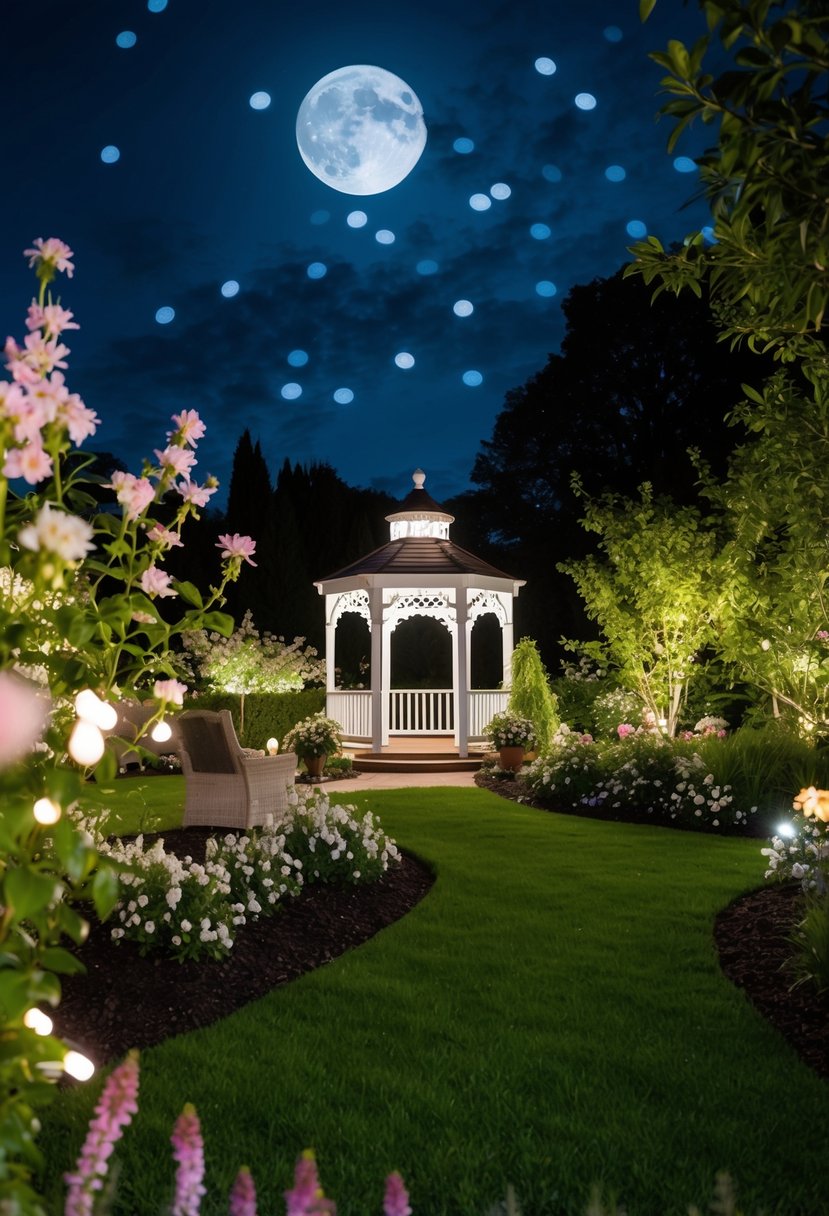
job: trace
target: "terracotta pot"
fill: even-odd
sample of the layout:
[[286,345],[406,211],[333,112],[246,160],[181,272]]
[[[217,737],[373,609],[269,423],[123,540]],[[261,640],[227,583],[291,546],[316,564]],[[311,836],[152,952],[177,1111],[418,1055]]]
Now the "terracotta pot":
[[303,756],[302,759],[308,772],[309,776],[316,778],[321,777],[325,766],[326,756],[321,754],[320,756]]
[[503,770],[519,771],[523,763],[525,752],[523,746],[509,746],[499,748],[500,766]]

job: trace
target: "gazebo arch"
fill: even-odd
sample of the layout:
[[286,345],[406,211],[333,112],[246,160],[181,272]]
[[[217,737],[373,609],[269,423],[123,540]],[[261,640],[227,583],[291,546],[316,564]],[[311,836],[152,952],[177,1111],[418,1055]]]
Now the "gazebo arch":
[[[386,517],[390,525],[390,542],[361,559],[315,583],[326,604],[327,714],[342,722],[347,739],[371,744],[374,753],[380,753],[391,735],[411,734],[452,735],[461,757],[467,757],[470,741],[482,738],[484,728],[495,712],[506,707],[513,646],[513,601],[523,583],[452,543],[448,530],[454,518],[424,491],[425,474],[419,468],[413,475],[414,488],[395,512]],[[399,622],[417,615],[435,618],[447,628],[452,640],[453,689],[392,690],[390,676],[391,637]],[[357,612],[367,620],[371,636],[371,691],[337,689],[334,662],[337,626],[344,612]],[[487,613],[494,613],[501,628],[503,680],[501,690],[472,690],[470,686],[471,633],[476,619]]]

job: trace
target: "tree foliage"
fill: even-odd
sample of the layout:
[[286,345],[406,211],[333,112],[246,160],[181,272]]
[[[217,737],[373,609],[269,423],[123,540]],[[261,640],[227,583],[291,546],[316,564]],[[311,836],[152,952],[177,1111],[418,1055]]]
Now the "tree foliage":
[[508,706],[511,712],[532,721],[537,751],[542,752],[546,751],[560,722],[557,710],[557,698],[551,689],[547,672],[543,664],[535,640],[525,636],[516,644],[512,657],[512,681]]
[[695,507],[678,507],[668,498],[655,499],[649,484],[642,485],[638,502],[609,493],[597,499],[587,498],[583,527],[599,536],[600,553],[578,561],[560,563],[559,569],[572,578],[585,602],[588,616],[599,624],[601,641],[593,643],[569,643],[569,648],[579,650],[616,669],[622,685],[637,692],[655,720],[664,722],[667,733],[674,735],[684,694],[696,671],[696,662],[710,642],[720,594],[716,536]]

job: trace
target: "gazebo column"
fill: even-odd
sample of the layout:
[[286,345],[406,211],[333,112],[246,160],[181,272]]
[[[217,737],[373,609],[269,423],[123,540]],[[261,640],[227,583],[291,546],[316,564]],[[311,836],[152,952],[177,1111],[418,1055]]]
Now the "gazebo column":
[[469,720],[469,653],[468,604],[467,587],[461,586],[456,589],[456,610],[454,655],[455,661],[453,677],[455,697],[456,740],[460,758],[466,758],[468,754]]
[[512,656],[514,648],[514,628],[512,614],[512,597],[500,596],[505,612],[505,620],[501,627],[502,643],[502,664],[503,670],[502,683],[504,688],[511,688],[512,668]]
[[383,746],[387,746],[389,742],[390,711],[391,659],[392,634],[394,630],[392,623],[384,621],[383,628],[382,661],[382,673],[381,734]]
[[384,693],[384,667],[383,644],[384,639],[383,616],[383,588],[378,586],[372,586],[369,591],[369,603],[371,622],[371,704],[372,752],[380,753],[383,743],[384,715],[383,711]]
[[336,648],[336,633],[337,625],[332,620],[336,602],[339,596],[327,595],[326,600],[325,651],[326,669],[326,693],[333,693],[336,689],[336,674],[335,670]]

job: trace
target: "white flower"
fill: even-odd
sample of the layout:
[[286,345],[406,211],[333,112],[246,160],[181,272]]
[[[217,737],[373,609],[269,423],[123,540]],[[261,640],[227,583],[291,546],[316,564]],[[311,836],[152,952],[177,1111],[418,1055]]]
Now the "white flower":
[[67,562],[82,561],[95,546],[92,541],[93,529],[88,523],[79,517],[54,509],[45,503],[33,523],[22,528],[18,534],[18,541],[24,548],[34,551],[45,550]]
[[155,925],[153,921],[148,921],[145,923],[144,930],[149,934],[153,934],[155,930]]
[[192,924],[189,920],[183,919],[181,922],[181,928],[183,932],[187,933],[192,930]]

